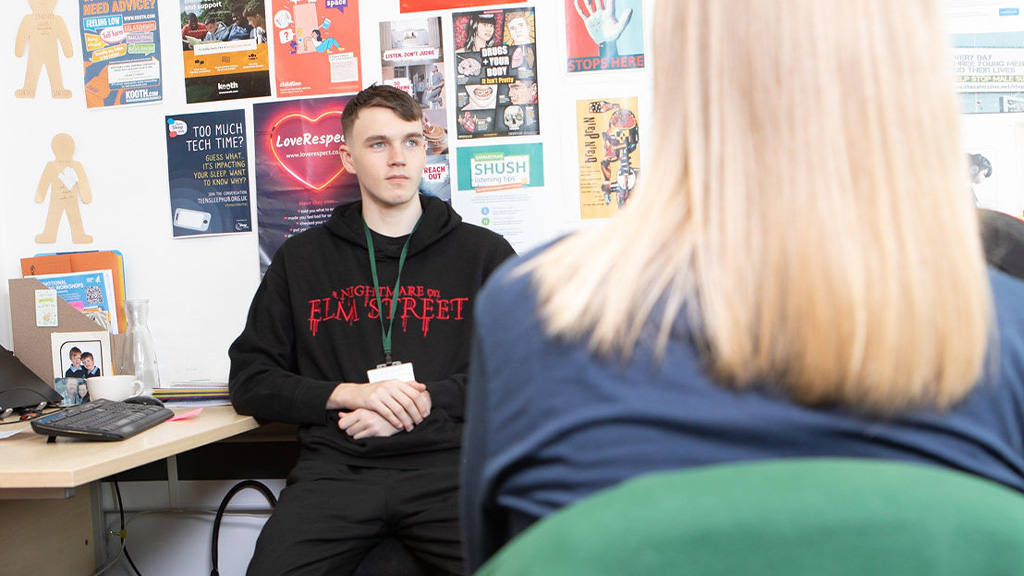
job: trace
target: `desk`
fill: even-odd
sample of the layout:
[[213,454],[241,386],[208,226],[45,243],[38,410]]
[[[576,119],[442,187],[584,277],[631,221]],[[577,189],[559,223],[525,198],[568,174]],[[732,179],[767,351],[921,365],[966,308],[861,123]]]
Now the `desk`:
[[[28,423],[0,428],[5,432],[15,428],[25,428],[11,438],[0,440],[0,556],[3,568],[13,574],[90,574],[96,565],[93,497],[97,490],[74,490],[79,487],[118,473],[257,428],[258,424],[252,417],[237,415],[230,406],[207,406],[197,418],[164,423],[126,440],[117,442],[94,442],[60,437],[55,444],[47,444],[47,437],[32,432]],[[176,413],[186,412],[190,408],[179,408]]]

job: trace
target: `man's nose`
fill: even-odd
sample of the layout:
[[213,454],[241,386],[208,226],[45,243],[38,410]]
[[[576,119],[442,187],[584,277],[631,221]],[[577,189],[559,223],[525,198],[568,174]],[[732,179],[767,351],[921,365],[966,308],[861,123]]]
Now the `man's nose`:
[[399,145],[390,147],[388,159],[389,165],[406,165],[406,150],[403,146]]

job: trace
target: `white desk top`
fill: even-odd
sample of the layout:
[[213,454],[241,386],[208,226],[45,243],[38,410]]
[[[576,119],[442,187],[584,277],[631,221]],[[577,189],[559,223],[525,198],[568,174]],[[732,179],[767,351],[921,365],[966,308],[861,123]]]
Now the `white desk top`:
[[[237,415],[231,406],[209,406],[198,416],[185,420],[163,423],[124,441],[108,442],[86,441],[58,436],[56,443],[47,444],[47,437],[33,432],[27,422],[23,426],[23,430],[12,437],[0,440],[0,499],[7,497],[31,497],[32,491],[38,491],[40,496],[54,496],[58,491],[79,486],[136,467],[257,428],[258,424],[252,417]],[[0,431],[7,432],[22,425],[0,427]],[[176,408],[175,414],[187,412],[192,408]]]

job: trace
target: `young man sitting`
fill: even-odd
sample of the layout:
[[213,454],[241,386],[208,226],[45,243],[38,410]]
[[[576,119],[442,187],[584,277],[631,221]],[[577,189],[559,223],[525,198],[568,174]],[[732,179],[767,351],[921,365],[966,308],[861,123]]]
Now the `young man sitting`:
[[[463,573],[458,517],[458,472],[473,309],[476,293],[492,271],[514,251],[504,239],[488,230],[465,224],[446,202],[417,192],[427,157],[420,105],[403,91],[387,86],[372,86],[348,102],[341,118],[345,140],[340,152],[343,167],[358,178],[361,201],[336,207],[328,222],[288,239],[278,250],[254,298],[244,330],[231,347],[230,395],[237,411],[262,419],[299,424],[300,455],[274,512],[261,533],[248,572],[249,576],[291,574],[351,574],[370,550],[387,535],[396,536],[431,574]],[[386,368],[391,374],[376,370],[380,364],[402,361]]]

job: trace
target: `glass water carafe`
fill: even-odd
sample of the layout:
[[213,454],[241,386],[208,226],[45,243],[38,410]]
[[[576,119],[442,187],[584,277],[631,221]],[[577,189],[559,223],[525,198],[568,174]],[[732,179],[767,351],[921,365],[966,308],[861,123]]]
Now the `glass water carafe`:
[[148,324],[149,299],[125,300],[125,309],[128,325],[125,341],[125,352],[122,362],[121,374],[133,374],[145,385],[145,393],[151,393],[154,388],[159,387],[159,372],[155,346]]

